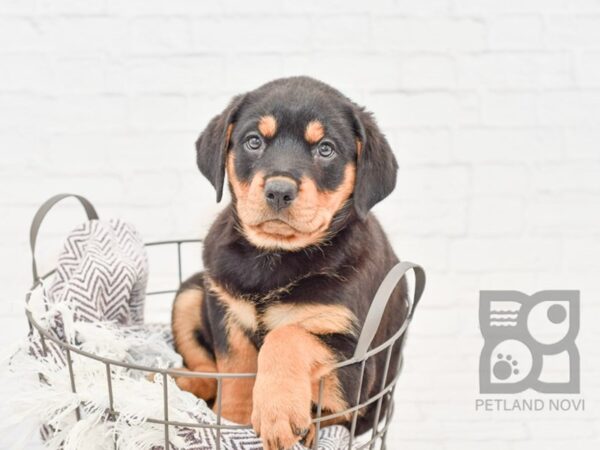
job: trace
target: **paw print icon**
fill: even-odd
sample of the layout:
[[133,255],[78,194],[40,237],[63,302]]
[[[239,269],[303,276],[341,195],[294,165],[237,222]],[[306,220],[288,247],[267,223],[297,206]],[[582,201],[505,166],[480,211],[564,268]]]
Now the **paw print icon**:
[[517,291],[480,291],[479,322],[484,341],[480,357],[480,372],[480,393],[518,393],[530,388],[543,393],[579,393],[580,387],[579,370],[580,366],[579,353],[574,340],[579,332],[579,291],[542,291],[530,296]]

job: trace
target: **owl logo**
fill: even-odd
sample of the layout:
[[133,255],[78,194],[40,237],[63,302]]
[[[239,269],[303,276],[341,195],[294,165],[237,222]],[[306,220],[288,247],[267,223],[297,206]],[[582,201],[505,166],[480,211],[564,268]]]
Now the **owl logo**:
[[480,291],[479,322],[484,341],[480,357],[480,393],[485,394],[509,394],[518,393],[530,388],[541,393],[562,393],[575,394],[580,392],[580,360],[575,341],[580,326],[579,291],[542,291],[530,296],[517,291]]

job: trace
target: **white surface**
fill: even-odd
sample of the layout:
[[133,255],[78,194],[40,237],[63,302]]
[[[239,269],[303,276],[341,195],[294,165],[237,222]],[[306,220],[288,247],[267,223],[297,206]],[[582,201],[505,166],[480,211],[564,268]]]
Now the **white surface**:
[[[429,285],[411,330],[405,371],[398,389],[398,403],[389,449],[598,449],[600,383],[600,336],[598,332],[600,245],[600,2],[593,0],[473,0],[284,2],[260,1],[195,2],[190,0],[86,1],[3,0],[0,4],[0,256],[0,342],[4,348],[24,334],[23,293],[31,280],[26,235],[35,208],[51,194],[68,190],[89,196],[103,216],[119,216],[132,222],[147,239],[202,236],[218,210],[210,184],[201,178],[194,165],[194,140],[210,118],[221,110],[232,95],[276,77],[305,73],[329,82],[372,110],[388,135],[401,165],[397,191],[376,209],[400,257],[416,261],[428,268]],[[476,413],[478,356],[482,344],[477,321],[478,289],[519,289],[529,293],[554,287],[582,290],[582,324],[579,340],[585,413]],[[62,236],[80,221],[80,211],[72,205],[53,215],[44,229],[39,256],[48,268]],[[168,308],[155,305],[154,315],[166,318]]]

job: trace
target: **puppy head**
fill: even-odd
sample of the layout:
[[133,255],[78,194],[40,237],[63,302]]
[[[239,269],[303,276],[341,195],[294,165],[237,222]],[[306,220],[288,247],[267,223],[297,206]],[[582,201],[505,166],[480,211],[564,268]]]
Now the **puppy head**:
[[397,164],[390,147],[371,116],[336,90],[318,81],[305,77],[296,77],[273,81],[251,92],[234,98],[227,108],[210,122],[196,143],[198,167],[217,190],[217,201],[221,200],[226,171],[233,200],[243,233],[254,246],[269,250],[298,250],[324,241],[335,229],[334,225],[351,219],[355,215],[364,220],[373,206],[388,195],[395,187]]

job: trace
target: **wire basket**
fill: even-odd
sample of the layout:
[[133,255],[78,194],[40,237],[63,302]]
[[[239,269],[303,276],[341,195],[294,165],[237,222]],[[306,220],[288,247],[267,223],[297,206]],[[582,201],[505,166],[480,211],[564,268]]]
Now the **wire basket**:
[[[353,357],[333,365],[335,370],[352,365],[360,366],[359,388],[353,403],[343,411],[324,414],[322,404],[325,376],[319,380],[318,401],[315,407],[312,422],[316,429],[313,450],[319,447],[319,431],[325,422],[344,417],[350,417],[348,449],[386,449],[386,437],[394,410],[393,394],[403,366],[402,348],[405,334],[413,316],[415,308],[424,290],[425,274],[421,266],[408,262],[401,262],[394,266],[387,274],[377,291],[362,328]],[[224,423],[222,415],[222,387],[224,379],[250,379],[256,377],[256,373],[229,373],[199,372],[139,365],[103,357],[86,351],[56,338],[36,320],[30,309],[26,307],[26,315],[31,332],[36,331],[39,335],[43,350],[47,353],[47,341],[52,341],[62,352],[68,369],[71,392],[77,393],[77,382],[73,368],[73,354],[104,364],[106,371],[106,392],[109,408],[106,415],[109,420],[120,415],[115,406],[115,396],[110,368],[114,366],[137,371],[162,378],[163,398],[162,417],[147,417],[145,421],[164,426],[164,450],[170,449],[170,427],[181,427],[208,430],[215,434],[216,449],[221,450],[221,435],[224,430],[250,429],[251,425],[245,425]],[[167,377],[207,378],[216,380],[217,388],[215,403],[216,423],[181,422],[169,419],[169,388]],[[392,291],[409,270],[414,270],[415,280],[413,300],[408,300],[408,313],[400,328],[386,341],[374,348],[369,348],[377,330]],[[361,401],[362,386],[367,361],[385,351],[385,368],[383,374],[388,373],[394,349],[400,352],[397,367],[392,376],[383,376],[378,391],[365,400]],[[183,239],[145,243],[146,247],[175,247],[178,281],[182,283],[182,247],[190,244],[201,245],[201,239]],[[360,437],[356,436],[356,425],[360,411],[374,404],[376,405],[372,429]],[[36,290],[44,288],[44,282],[55,273],[56,267],[43,275],[39,276],[34,255],[33,262],[34,283],[26,295],[26,305]],[[50,208],[41,208],[33,222],[30,238],[32,254],[35,255],[35,242],[42,219]],[[66,197],[73,196],[83,204],[89,219],[98,218],[93,208],[85,198],[62,193],[55,202]],[[175,295],[179,286],[174,285],[172,289],[150,290],[145,293],[147,297],[169,294]],[[81,413],[77,408],[76,419],[81,420]]]

